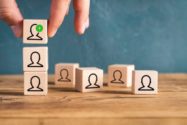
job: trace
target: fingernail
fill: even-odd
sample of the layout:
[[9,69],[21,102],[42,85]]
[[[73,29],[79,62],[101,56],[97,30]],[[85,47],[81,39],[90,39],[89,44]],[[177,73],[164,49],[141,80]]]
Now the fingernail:
[[19,25],[15,25],[11,26],[11,28],[13,32],[16,37],[21,37],[22,35],[22,31],[20,25],[18,24]]
[[89,26],[89,20],[88,18],[85,24],[86,30]]
[[84,34],[86,26],[84,25],[86,24],[82,24],[80,31],[80,34]]
[[68,6],[66,13],[66,17],[69,13],[69,7]]
[[54,37],[57,31],[58,30],[54,30],[51,32],[49,32],[49,36],[50,38]]

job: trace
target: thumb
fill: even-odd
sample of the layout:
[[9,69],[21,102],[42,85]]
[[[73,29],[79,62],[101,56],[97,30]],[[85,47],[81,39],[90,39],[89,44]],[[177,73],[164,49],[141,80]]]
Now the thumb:
[[15,0],[0,0],[0,19],[1,19],[6,22],[10,27],[11,25],[11,28],[16,37],[21,37],[22,35],[22,24],[23,18],[19,9]]

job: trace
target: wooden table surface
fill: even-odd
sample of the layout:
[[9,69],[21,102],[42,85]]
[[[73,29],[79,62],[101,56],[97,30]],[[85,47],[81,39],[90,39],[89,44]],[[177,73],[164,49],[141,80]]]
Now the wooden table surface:
[[55,86],[53,81],[53,76],[49,76],[49,91],[47,96],[23,96],[23,75],[0,75],[0,124],[3,125],[9,124],[14,125],[28,124],[41,125],[56,125],[54,124],[69,125],[73,124],[82,125],[84,124],[89,125],[95,124],[120,125],[129,124],[133,125],[142,124],[152,125],[167,124],[176,125],[180,124],[183,125],[187,124],[187,74],[160,74],[159,77],[159,95],[132,95],[130,89],[126,88],[110,88],[106,86],[104,88],[101,92],[87,93],[81,93],[77,92],[72,89],[65,89]]

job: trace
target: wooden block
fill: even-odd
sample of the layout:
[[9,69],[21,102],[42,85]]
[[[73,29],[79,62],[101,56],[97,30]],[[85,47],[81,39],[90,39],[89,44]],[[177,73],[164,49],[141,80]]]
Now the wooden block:
[[132,90],[134,94],[157,94],[158,90],[158,73],[157,71],[145,70],[137,70],[133,71],[133,81]]
[[27,47],[23,48],[23,67],[24,71],[47,71],[48,69],[48,48],[46,47]]
[[79,67],[79,64],[77,63],[58,63],[60,64],[56,64],[55,69],[55,83],[56,85],[60,85],[62,87],[73,87],[74,89],[75,85],[75,79],[76,75],[75,73],[75,69]]
[[48,76],[47,72],[24,72],[24,95],[47,95],[48,89]]
[[77,68],[76,71],[76,84],[75,86],[76,90],[80,91],[81,92],[89,92],[98,91],[102,89],[103,87],[103,70],[100,69],[95,67],[89,67],[91,68],[86,67],[84,68]]
[[47,29],[47,20],[41,20],[31,19],[27,19],[23,21],[23,43],[30,44],[47,44],[48,40]]
[[133,65],[116,64],[115,64],[114,65],[110,65],[108,68],[108,85],[111,86],[118,86],[131,87],[132,83],[132,72],[135,68],[135,66]]

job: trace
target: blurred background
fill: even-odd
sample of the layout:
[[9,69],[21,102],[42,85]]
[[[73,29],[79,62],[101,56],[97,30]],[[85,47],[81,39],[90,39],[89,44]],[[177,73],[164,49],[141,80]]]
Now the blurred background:
[[[135,64],[137,69],[153,69],[163,73],[166,72],[187,72],[187,0],[91,0],[90,21],[90,27],[84,35],[80,36],[75,33],[73,24],[74,14],[72,6],[71,6],[69,15],[66,17],[64,22],[54,38],[50,39],[48,45],[44,45],[49,47],[49,72],[54,74],[54,64],[61,62],[78,62],[82,66],[94,66],[102,68],[106,71],[108,65],[116,63],[125,64]],[[22,73],[22,48],[29,45],[22,45],[22,39],[14,37],[14,36],[10,29],[2,20],[0,23],[0,74],[18,74]],[[18,4],[24,17],[28,19],[49,19],[50,0],[18,0]]]

